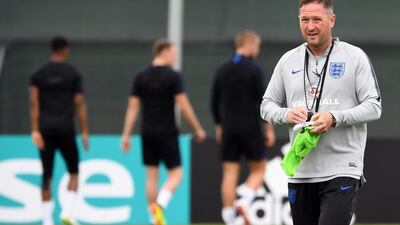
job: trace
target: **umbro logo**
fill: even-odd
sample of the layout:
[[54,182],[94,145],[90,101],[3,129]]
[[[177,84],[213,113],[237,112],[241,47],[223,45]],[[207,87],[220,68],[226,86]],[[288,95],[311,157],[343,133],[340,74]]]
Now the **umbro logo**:
[[295,70],[293,69],[291,73],[293,74],[291,75],[294,75],[302,71],[303,71],[303,69],[299,70]]

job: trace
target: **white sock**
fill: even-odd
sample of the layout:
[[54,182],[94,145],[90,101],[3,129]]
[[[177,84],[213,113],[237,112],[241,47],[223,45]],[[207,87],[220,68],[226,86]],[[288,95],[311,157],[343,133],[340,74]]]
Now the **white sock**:
[[158,205],[159,205],[164,209],[166,209],[172,197],[173,193],[167,189],[161,189],[161,191],[159,193],[156,201]]
[[65,193],[64,200],[65,198],[64,205],[62,211],[62,215],[64,216],[68,216],[74,218],[74,207],[77,196],[77,193],[74,191],[68,191]]
[[148,208],[147,207],[150,222],[150,224],[155,224],[155,222],[156,222],[151,210],[151,208],[149,205]]
[[250,188],[246,185],[243,186],[243,187],[239,189],[238,194],[241,197],[240,200],[241,203],[245,204],[245,207],[248,207],[254,199],[256,196],[256,192]]
[[222,218],[225,224],[228,225],[232,225],[234,223],[235,219],[235,209],[232,207],[223,207],[222,212]]
[[53,225],[53,218],[54,202],[50,200],[51,201],[45,201],[42,203],[43,211],[43,224],[46,225]]

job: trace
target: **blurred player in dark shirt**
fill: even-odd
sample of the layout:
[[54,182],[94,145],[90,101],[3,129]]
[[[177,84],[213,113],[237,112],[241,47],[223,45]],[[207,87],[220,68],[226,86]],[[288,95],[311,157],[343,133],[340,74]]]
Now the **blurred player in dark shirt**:
[[[212,90],[211,108],[216,127],[216,141],[221,144],[223,167],[223,178],[221,187],[222,201],[223,204],[222,215],[224,222],[229,225],[234,223],[236,213],[240,213],[247,225],[249,222],[246,213],[246,209],[255,197],[256,190],[263,183],[266,160],[266,147],[272,147],[275,142],[274,128],[269,124],[261,121],[259,109],[267,82],[266,78],[262,70],[253,60],[258,56],[261,41],[259,35],[252,31],[243,31],[237,35],[235,40],[236,48],[236,54],[227,62],[222,65],[217,71]],[[241,198],[235,202],[236,198],[236,191],[240,169],[240,159],[243,154],[249,162],[250,174],[239,194]]]
[[[167,224],[163,212],[180,182],[182,175],[181,160],[178,142],[178,129],[176,125],[175,108],[176,103],[185,119],[193,129],[197,140],[202,141],[205,137],[205,132],[198,121],[194,113],[191,105],[185,92],[183,80],[181,74],[173,70],[172,66],[174,65],[176,56],[176,50],[174,45],[169,40],[161,39],[156,41],[153,47],[154,59],[153,63],[137,74],[134,80],[131,94],[126,115],[122,139],[122,149],[129,152],[130,146],[130,135],[135,123],[140,109],[142,109],[142,121],[141,126],[143,157],[143,162],[146,167],[147,177],[146,186],[151,222],[158,225]],[[162,161],[168,169],[168,177],[158,193],[158,188],[159,165]]]
[[33,141],[40,150],[40,154],[43,170],[42,184],[43,216],[43,225],[53,225],[53,221],[52,216],[54,205],[51,194],[51,183],[55,153],[58,148],[65,161],[70,176],[67,193],[65,197],[65,204],[62,210],[61,219],[65,224],[77,224],[74,219],[73,210],[78,187],[78,173],[79,155],[75,137],[74,115],[76,113],[80,125],[83,144],[85,149],[88,149],[89,138],[89,134],[86,105],[83,93],[82,76],[75,67],[66,62],[69,54],[68,41],[62,37],[55,37],[51,42],[51,60],[32,75],[30,85],[30,111],[32,135]]

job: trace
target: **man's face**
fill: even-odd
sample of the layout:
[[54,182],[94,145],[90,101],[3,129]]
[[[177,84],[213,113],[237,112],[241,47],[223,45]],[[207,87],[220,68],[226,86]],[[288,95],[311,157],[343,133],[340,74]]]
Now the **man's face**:
[[164,50],[163,53],[164,56],[166,61],[167,61],[170,66],[173,66],[175,64],[176,60],[176,48],[175,46],[171,46],[170,48]]
[[300,27],[303,37],[309,46],[316,48],[318,48],[331,41],[332,33],[332,29],[334,26],[336,17],[330,9],[325,9],[323,4],[313,3],[308,4],[304,5],[300,8],[300,12],[299,17]]
[[261,40],[258,38],[256,39],[255,40],[251,42],[250,47],[251,51],[251,55],[254,59],[255,58],[259,55],[260,49]]
[[65,60],[67,60],[69,56],[70,52],[69,48],[65,48],[61,49],[57,51],[52,51],[51,54],[54,55],[58,55],[56,56],[61,57]]

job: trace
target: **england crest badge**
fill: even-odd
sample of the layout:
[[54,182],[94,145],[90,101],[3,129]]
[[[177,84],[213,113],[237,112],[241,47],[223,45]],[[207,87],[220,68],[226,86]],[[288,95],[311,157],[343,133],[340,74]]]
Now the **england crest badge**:
[[330,76],[335,79],[338,79],[344,75],[345,69],[345,63],[343,62],[332,62],[330,63],[329,72]]

